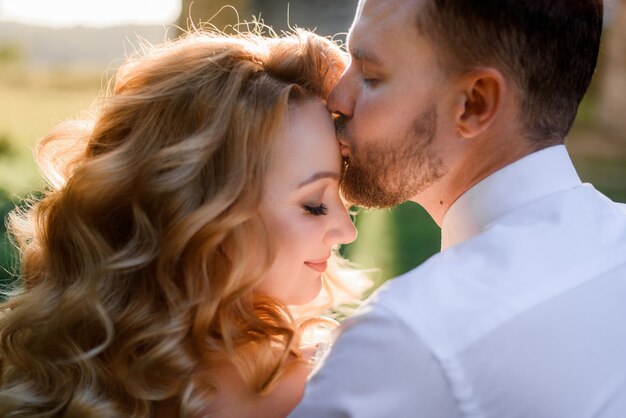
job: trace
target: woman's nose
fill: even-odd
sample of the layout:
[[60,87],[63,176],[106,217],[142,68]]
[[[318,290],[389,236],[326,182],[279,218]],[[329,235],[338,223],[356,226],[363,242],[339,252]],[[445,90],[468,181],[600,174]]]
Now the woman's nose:
[[353,242],[357,236],[357,231],[351,219],[349,212],[342,206],[341,206],[336,213],[335,218],[330,224],[325,237],[328,245],[343,244],[347,244]]

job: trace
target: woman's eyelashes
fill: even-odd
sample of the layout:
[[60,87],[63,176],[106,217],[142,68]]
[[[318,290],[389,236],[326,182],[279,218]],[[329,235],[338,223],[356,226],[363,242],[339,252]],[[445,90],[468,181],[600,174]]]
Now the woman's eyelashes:
[[327,206],[323,203],[319,204],[321,205],[303,205],[304,210],[308,213],[315,216],[322,216],[327,214],[328,210]]

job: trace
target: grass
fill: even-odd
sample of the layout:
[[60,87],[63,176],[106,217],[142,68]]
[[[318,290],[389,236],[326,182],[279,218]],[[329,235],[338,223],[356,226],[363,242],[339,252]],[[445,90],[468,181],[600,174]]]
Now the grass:
[[61,121],[75,116],[87,108],[98,95],[102,85],[100,74],[73,70],[39,71],[26,69],[18,63],[0,63],[0,215],[3,221],[0,225],[0,287],[14,281],[15,266],[17,262],[16,251],[6,235],[6,216],[22,198],[30,192],[37,189],[41,183],[32,152],[34,143],[54,126]]
[[40,183],[37,169],[32,154],[32,150],[34,143],[60,121],[76,116],[83,110],[88,108],[100,91],[101,83],[99,74],[57,70],[53,72],[29,71],[17,65],[0,66],[0,188],[9,191],[12,197],[19,196],[37,187]]

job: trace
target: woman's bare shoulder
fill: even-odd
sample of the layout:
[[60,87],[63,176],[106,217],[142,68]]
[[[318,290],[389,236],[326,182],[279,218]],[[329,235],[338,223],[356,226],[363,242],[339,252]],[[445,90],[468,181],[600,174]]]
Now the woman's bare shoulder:
[[[282,418],[287,416],[297,405],[301,400],[307,379],[314,365],[309,361],[316,353],[316,346],[302,350],[302,359],[292,361],[277,382],[272,392],[266,395],[260,395],[254,392],[244,381],[233,364],[222,364],[210,370],[217,383],[217,390],[215,399],[207,406],[206,415],[215,418],[239,418],[245,416],[253,416],[257,418]],[[153,416],[157,418],[166,417],[170,418],[176,415],[176,404],[172,402],[163,402],[156,408]]]
[[276,384],[272,392],[266,395],[260,395],[251,390],[243,380],[233,365],[220,368],[219,384],[214,416],[221,418],[252,416],[260,418],[279,418],[286,417],[296,406],[301,400],[308,375],[312,371],[312,366],[306,359],[309,354],[307,349],[303,360],[294,360],[287,368]]
[[297,361],[280,378],[275,388],[271,393],[260,400],[259,406],[264,411],[268,411],[267,415],[264,414],[259,416],[271,418],[280,417],[286,417],[297,405],[301,401],[305,385],[308,377],[312,370],[312,365],[303,361]]

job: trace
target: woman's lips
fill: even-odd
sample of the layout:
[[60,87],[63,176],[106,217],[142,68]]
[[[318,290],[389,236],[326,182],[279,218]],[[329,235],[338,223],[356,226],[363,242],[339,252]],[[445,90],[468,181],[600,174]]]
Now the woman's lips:
[[323,261],[319,262],[305,262],[304,264],[306,265],[317,272],[322,273],[327,270],[327,261]]

